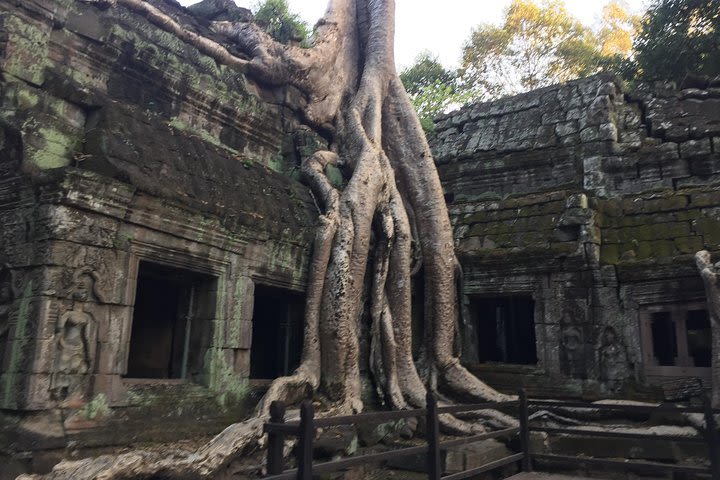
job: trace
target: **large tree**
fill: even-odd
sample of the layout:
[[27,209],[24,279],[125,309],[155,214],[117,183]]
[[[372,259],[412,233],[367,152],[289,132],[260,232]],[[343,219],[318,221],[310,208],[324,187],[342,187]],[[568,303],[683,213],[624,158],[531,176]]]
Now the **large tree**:
[[[330,402],[332,414],[361,412],[358,323],[365,298],[363,286],[368,278],[370,286],[367,297],[372,319],[372,350],[371,369],[381,398],[392,408],[424,407],[427,391],[442,385],[447,391],[467,399],[502,400],[508,398],[490,388],[463,367],[455,353],[458,263],[454,254],[452,230],[434,161],[419,120],[394,67],[394,0],[331,0],[326,14],[315,29],[311,48],[280,44],[254,23],[221,23],[214,26],[252,59],[234,57],[222,46],[182,27],[167,15],[143,0],[98,0],[134,10],[221,61],[266,84],[293,85],[306,94],[302,113],[306,122],[330,135],[331,149],[314,153],[302,166],[302,173],[322,208],[309,272],[302,361],[294,375],[274,381],[259,408],[257,418],[230,427],[192,456],[182,458],[139,452],[60,465],[54,477],[80,479],[103,473],[103,478],[141,477],[159,474],[166,476],[210,476],[261,435],[261,425],[273,399],[293,403],[305,397],[307,391],[319,392]],[[425,289],[424,328],[425,334],[422,358],[416,365],[411,354],[411,272],[423,271]],[[347,179],[341,192],[329,182],[324,170],[330,165],[339,165]],[[469,433],[478,428],[446,416],[441,421],[448,431]],[[488,413],[500,422],[508,420],[499,414]]]
[[703,75],[720,75],[720,0],[654,0],[643,18],[641,29],[635,44],[637,64],[641,78],[645,80],[682,80],[687,73]]
[[596,42],[593,32],[569,14],[560,0],[549,0],[539,5],[532,0],[514,0],[506,11],[503,26],[482,24],[474,30],[463,51],[463,67],[467,75],[473,78],[475,84],[486,90],[490,97],[521,92],[579,77],[593,72]]
[[483,96],[496,97],[530,90],[593,74],[601,70],[618,71],[631,52],[636,20],[622,0],[613,0],[603,9],[603,20],[598,32],[584,25],[567,11],[562,0],[547,0],[537,3],[533,0],[513,0],[506,11],[502,25],[482,24],[474,29],[463,50],[463,84],[474,90],[472,97],[477,98]]
[[266,0],[260,4],[254,14],[254,21],[259,25],[274,39],[284,44],[287,44],[294,41],[302,43],[307,41],[308,33],[308,27],[300,18],[297,14],[290,12],[287,0]]
[[400,72],[400,78],[417,112],[424,130],[428,133],[434,132],[434,119],[453,105],[464,103],[469,96],[469,91],[462,86],[457,72],[446,69],[440,62],[438,58],[426,50],[418,55],[412,65]]

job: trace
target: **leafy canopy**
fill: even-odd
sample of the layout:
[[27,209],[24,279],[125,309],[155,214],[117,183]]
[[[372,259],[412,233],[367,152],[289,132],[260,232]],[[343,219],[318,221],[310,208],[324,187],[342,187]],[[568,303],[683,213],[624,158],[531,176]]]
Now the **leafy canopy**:
[[626,3],[621,0],[613,0],[603,7],[602,16],[602,20],[598,36],[600,44],[600,54],[605,57],[619,56],[625,58],[629,56],[633,48],[633,41],[640,24],[640,17],[631,13]]
[[410,96],[425,131],[430,134],[434,128],[433,119],[445,111],[454,104],[461,104],[465,102],[464,91],[460,85],[457,73],[444,68],[436,56],[426,50],[417,56],[412,66],[405,69],[400,73],[400,78]]
[[287,0],[266,0],[257,6],[254,16],[255,23],[259,25],[272,37],[277,41],[286,44],[294,42],[306,43],[309,35],[309,29],[306,23],[302,21],[298,15],[290,12]]
[[642,19],[641,30],[635,43],[637,65],[639,76],[645,80],[673,80],[680,81],[688,73],[704,75],[720,75],[720,0],[655,0]]
[[500,26],[482,24],[473,31],[463,50],[463,77],[476,88],[475,98],[485,96],[493,98],[504,95],[517,93],[592,74],[604,69],[610,69],[617,62],[630,54],[634,29],[634,20],[621,0],[613,0],[605,9],[604,21],[598,33],[594,31],[569,14],[560,0],[545,0],[539,4],[531,0],[514,0],[505,12],[504,23]]

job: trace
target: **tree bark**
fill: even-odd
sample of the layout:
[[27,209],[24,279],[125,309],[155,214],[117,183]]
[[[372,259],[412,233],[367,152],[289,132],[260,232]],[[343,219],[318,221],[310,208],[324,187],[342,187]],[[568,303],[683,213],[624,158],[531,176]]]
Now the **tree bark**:
[[[447,393],[478,400],[509,400],[464,369],[454,352],[458,312],[452,228],[435,164],[423,130],[394,67],[394,0],[331,0],[325,17],[318,23],[311,49],[279,45],[253,24],[218,23],[213,28],[241,47],[251,60],[234,57],[222,46],[186,30],[169,17],[142,0],[115,0],[111,3],[131,9],[222,62],[233,65],[263,83],[294,85],[304,92],[308,102],[302,113],[307,122],[332,134],[332,151],[317,152],[302,165],[302,176],[319,201],[321,211],[309,273],[302,364],[292,376],[275,380],[259,406],[256,418],[230,427],[190,459],[167,459],[145,452],[59,464],[51,478],[130,478],[155,475],[205,478],[213,475],[243,449],[258,441],[271,402],[278,399],[291,404],[316,391],[330,400],[332,414],[360,412],[359,325],[366,275],[371,275],[370,308],[372,323],[372,369],[380,396],[391,408],[425,407],[426,391],[440,385]],[[426,354],[422,378],[412,357],[411,282],[414,256],[420,256],[425,287]],[[346,188],[339,192],[329,182],[324,171],[329,164],[339,165],[347,180]],[[454,433],[469,433],[483,429],[443,415],[443,428]],[[514,422],[495,412],[485,412],[493,424]]]
[[696,253],[695,258],[697,267],[703,280],[705,289],[712,334],[711,357],[712,408],[720,408],[720,285],[718,285],[718,269],[720,266],[720,262],[713,265],[711,262],[711,254],[707,251],[703,250]]

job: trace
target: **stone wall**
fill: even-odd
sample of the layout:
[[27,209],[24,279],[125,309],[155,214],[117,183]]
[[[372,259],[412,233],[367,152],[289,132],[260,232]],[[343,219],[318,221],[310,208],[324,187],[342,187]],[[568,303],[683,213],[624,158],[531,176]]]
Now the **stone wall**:
[[[596,76],[488,103],[469,106],[438,119],[433,146],[454,225],[457,250],[465,271],[464,287],[468,304],[476,297],[528,294],[534,298],[538,361],[537,366],[473,365],[477,372],[502,389],[525,385],[539,394],[555,395],[561,393],[591,397],[617,395],[637,397],[678,394],[678,378],[648,375],[642,352],[640,324],[643,312],[670,306],[703,304],[703,289],[691,255],[703,248],[717,252],[720,196],[718,189],[720,122],[720,89],[674,91],[670,87],[625,93],[611,76]],[[473,364],[473,338],[478,335],[477,325],[467,324],[466,361]],[[706,376],[693,371],[680,377]]]
[[[208,433],[242,416],[247,396],[255,285],[303,293],[317,212],[311,194],[295,179],[302,156],[328,146],[286,106],[299,97],[297,90],[258,85],[122,7],[103,9],[72,0],[28,0],[0,4],[0,438],[17,450],[62,447],[72,441],[89,446]],[[656,369],[642,339],[647,338],[648,314],[702,304],[704,291],[691,259],[697,249],[720,251],[719,181],[720,93],[716,90],[650,90],[625,93],[612,76],[596,76],[489,103],[468,106],[439,120],[433,146],[455,229],[456,250],[464,270],[464,361],[481,377],[502,390],[528,386],[532,395],[687,399],[706,374],[690,365],[675,377]],[[144,261],[198,276],[196,315],[209,327],[197,335],[199,352],[189,381],[139,381],[127,378],[130,338],[140,272]],[[480,363],[479,343],[485,333],[477,322],[478,300],[532,298],[537,364]],[[208,37],[207,19],[194,17],[171,0],[152,0],[181,22]]]
[[[72,440],[87,446],[127,442],[133,439],[160,440],[216,431],[243,415],[247,408],[254,286],[258,284],[303,293],[317,211],[308,190],[295,179],[300,156],[323,141],[300,123],[282,101],[294,92],[260,86],[123,8],[102,9],[72,0],[30,0],[0,3],[0,403],[3,444],[19,450],[62,447]],[[160,264],[209,278],[199,295],[212,299],[196,305],[194,314],[210,324],[196,354],[200,364],[192,381],[131,382],[126,379],[131,325],[141,262]],[[157,1],[181,22],[210,36],[201,22],[173,2]]]

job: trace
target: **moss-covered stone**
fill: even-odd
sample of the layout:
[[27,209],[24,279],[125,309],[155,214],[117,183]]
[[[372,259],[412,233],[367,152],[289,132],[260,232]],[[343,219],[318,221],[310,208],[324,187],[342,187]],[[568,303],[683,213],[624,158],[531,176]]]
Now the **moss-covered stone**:
[[700,192],[691,194],[690,207],[698,207],[720,206],[720,192],[714,191],[709,192]]
[[679,221],[693,221],[697,219],[702,217],[702,213],[700,209],[690,208],[680,211],[674,213],[675,219]]
[[675,238],[674,241],[675,247],[679,253],[688,254],[693,254],[703,249],[704,247],[702,237],[698,236],[693,236],[689,237],[685,237]]
[[656,240],[654,241],[641,241],[637,243],[637,247],[634,249],[639,260],[651,258],[671,257],[676,253],[674,242],[666,240]]
[[602,240],[603,244],[616,243],[621,243],[620,235],[620,231],[616,229],[602,229]]
[[527,222],[527,226],[528,230],[533,231],[549,231],[553,230],[556,226],[558,222],[558,216],[538,216],[528,218]]
[[623,209],[626,214],[645,213],[649,213],[680,210],[686,208],[688,204],[688,197],[684,195],[672,195],[664,197],[646,199],[637,197],[635,198],[627,198],[623,200]]
[[605,215],[609,217],[619,217],[623,215],[623,203],[620,199],[612,198],[607,199],[603,199],[598,201],[598,210]]
[[600,252],[600,263],[606,265],[610,265],[617,264],[620,258],[619,245],[615,244],[602,244]]
[[34,136],[26,137],[29,147],[26,151],[25,164],[41,170],[63,167],[72,164],[73,155],[76,151],[80,138],[76,135],[69,134],[56,128],[48,127],[46,128],[37,128],[34,132]]
[[683,195],[677,195],[664,199],[650,200],[645,207],[646,212],[664,211],[668,211],[685,209],[688,204],[688,197]]
[[704,217],[695,221],[695,231],[704,237],[705,243],[716,244],[720,243],[720,219]]
[[52,26],[26,16],[22,16],[12,13],[4,13],[0,10],[4,31],[8,37],[3,58],[0,64],[0,69],[7,74],[14,76],[34,85],[38,86],[42,85],[45,77],[45,70],[48,60],[48,43]]

